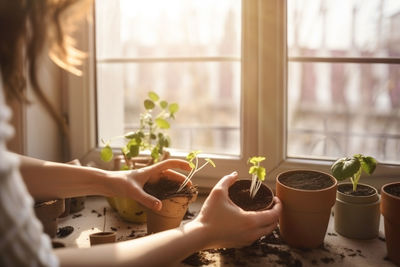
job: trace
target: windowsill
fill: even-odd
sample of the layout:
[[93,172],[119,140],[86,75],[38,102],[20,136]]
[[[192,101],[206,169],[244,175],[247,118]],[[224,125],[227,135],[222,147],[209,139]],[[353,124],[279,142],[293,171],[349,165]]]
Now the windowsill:
[[[333,222],[333,218],[330,219],[326,237],[325,238],[324,248],[309,250],[290,249],[287,245],[277,244],[268,244],[268,247],[275,247],[284,252],[280,255],[286,254],[289,260],[293,261],[297,260],[302,262],[302,266],[328,265],[331,266],[395,266],[392,262],[385,260],[386,254],[386,245],[383,238],[384,234],[382,217],[381,216],[379,238],[368,240],[355,240],[346,238],[341,236],[334,231]],[[103,208],[107,207],[106,218],[106,226],[105,231],[113,231],[112,226],[117,233],[117,242],[141,237],[146,234],[146,224],[140,224],[128,223],[119,218],[117,214],[108,204],[105,198],[101,197],[86,197],[85,209],[80,212],[59,219],[59,227],[70,226],[74,226],[74,231],[68,236],[64,238],[55,238],[54,241],[62,242],[67,247],[72,247],[85,248],[90,247],[89,235],[103,230],[104,216],[97,214],[103,214]],[[230,253],[214,251],[206,251],[202,252],[202,256],[209,260],[210,264],[204,266],[236,266],[240,264],[244,266],[281,266],[282,262],[277,253],[267,254],[259,248],[242,249],[230,250]],[[196,201],[190,207],[191,212],[197,214],[206,196],[201,194]],[[182,263],[182,266],[189,266]]]

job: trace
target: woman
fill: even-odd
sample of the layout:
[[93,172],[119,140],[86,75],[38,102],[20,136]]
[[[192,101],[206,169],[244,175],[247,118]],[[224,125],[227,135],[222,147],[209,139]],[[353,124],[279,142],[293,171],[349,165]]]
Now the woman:
[[137,171],[114,172],[39,160],[14,154],[7,152],[6,143],[14,131],[8,123],[11,116],[10,110],[6,105],[6,99],[18,99],[25,102],[24,93],[27,79],[43,105],[47,108],[58,123],[63,132],[67,134],[67,128],[64,122],[57,114],[43,95],[36,76],[37,59],[45,44],[48,44],[50,57],[58,64],[70,71],[77,70],[70,62],[77,62],[69,53],[68,39],[63,32],[64,11],[78,0],[0,0],[0,64],[1,69],[0,96],[0,266],[55,266],[59,265],[100,266],[118,266],[123,265],[146,266],[167,266],[180,261],[194,252],[205,248],[234,247],[245,245],[270,232],[276,227],[281,208],[280,201],[276,197],[274,209],[260,212],[246,212],[234,205],[228,198],[228,188],[237,178],[236,172],[222,178],[213,189],[196,218],[181,227],[133,240],[111,244],[101,245],[87,249],[66,248],[52,251],[50,239],[42,232],[42,227],[34,215],[32,195],[37,200],[72,197],[82,195],[124,196],[133,198],[147,207],[157,210],[161,208],[161,201],[143,192],[143,184],[155,181],[163,174],[172,179],[184,180],[182,176],[170,169],[188,170],[190,166],[183,160],[168,160]]

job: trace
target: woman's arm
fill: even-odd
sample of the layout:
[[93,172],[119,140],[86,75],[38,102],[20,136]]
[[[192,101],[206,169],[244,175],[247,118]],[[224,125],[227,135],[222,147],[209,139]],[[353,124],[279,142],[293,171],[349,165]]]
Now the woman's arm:
[[133,198],[149,208],[156,209],[161,209],[161,202],[153,196],[149,195],[143,191],[143,185],[147,182],[153,182],[164,176],[168,176],[169,179],[184,180],[184,176],[168,169],[175,169],[190,170],[188,163],[182,160],[167,160],[159,163],[139,170],[121,171],[110,171],[94,168],[53,162],[36,159],[24,156],[20,156],[20,169],[25,183],[31,195],[38,201],[87,195],[119,196]]
[[86,249],[59,249],[55,251],[60,260],[61,266],[171,266],[197,251],[208,248],[237,247],[249,244],[261,236],[269,233],[276,227],[281,209],[280,199],[275,198],[275,206],[270,210],[258,212],[246,212],[233,204],[228,195],[228,188],[237,178],[237,173],[223,177],[214,188],[205,202],[198,216],[192,221],[179,228],[166,231],[133,240],[111,244],[100,245]]

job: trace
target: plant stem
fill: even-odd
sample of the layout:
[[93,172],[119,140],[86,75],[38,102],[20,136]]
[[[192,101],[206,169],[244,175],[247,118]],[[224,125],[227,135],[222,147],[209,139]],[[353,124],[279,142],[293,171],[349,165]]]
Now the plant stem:
[[106,207],[104,207],[103,210],[104,221],[103,226],[103,232],[105,232],[106,222]]

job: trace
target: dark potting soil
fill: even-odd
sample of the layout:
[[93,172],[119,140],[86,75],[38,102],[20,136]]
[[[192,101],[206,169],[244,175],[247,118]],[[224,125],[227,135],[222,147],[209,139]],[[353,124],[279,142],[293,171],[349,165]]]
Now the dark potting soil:
[[247,211],[253,211],[262,210],[269,206],[272,200],[272,193],[266,186],[262,185],[253,199],[250,196],[250,192],[251,180],[239,180],[232,185],[229,189],[229,196],[232,201],[238,206]]
[[188,187],[188,185],[179,192],[177,192],[181,184],[180,182],[170,180],[166,178],[162,178],[155,183],[146,183],[144,186],[144,191],[152,195],[161,200],[167,199],[172,197],[183,196],[189,197],[194,196],[192,195],[196,193],[197,189],[195,186]]
[[348,195],[357,196],[369,196],[374,194],[375,192],[376,191],[372,188],[368,186],[358,184],[357,187],[356,191],[353,191],[353,185],[351,184],[341,184],[339,185],[338,186],[338,191],[339,191],[344,194]]
[[65,244],[61,242],[56,241],[52,241],[52,248],[57,249],[57,248],[61,248],[65,247]]
[[400,197],[400,184],[391,184],[393,185],[389,185],[385,187],[385,192],[387,192],[387,193],[395,196]]
[[286,186],[298,189],[307,190],[318,190],[330,187],[335,183],[329,176],[322,173],[315,172],[311,171],[302,171],[300,172],[291,172],[283,174],[279,177],[279,181]]
[[183,260],[183,264],[184,263],[191,266],[201,266],[211,264],[215,262],[215,261],[208,259],[207,258],[205,254],[200,251],[195,253]]
[[63,238],[71,234],[74,230],[75,229],[71,226],[64,226],[66,227],[62,227],[58,229],[56,236],[59,238]]

